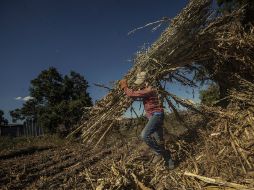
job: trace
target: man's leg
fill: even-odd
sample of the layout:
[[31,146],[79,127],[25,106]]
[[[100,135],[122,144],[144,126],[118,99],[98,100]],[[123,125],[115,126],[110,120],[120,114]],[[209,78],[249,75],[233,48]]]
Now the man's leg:
[[[163,146],[161,146],[150,136],[154,133],[160,128],[163,121],[163,116],[157,115],[153,115],[149,120],[147,124],[144,128],[141,134],[141,139],[146,142],[146,144],[158,154],[162,154],[164,150]],[[163,136],[162,137],[163,139]]]
[[155,132],[154,130],[153,136],[158,144],[159,145],[163,147],[164,147],[164,143],[163,130],[162,124],[157,126]]
[[155,131],[154,136],[160,146],[163,147],[163,151],[162,155],[165,162],[165,164],[169,169],[173,169],[174,167],[174,163],[171,157],[170,151],[165,148],[163,134],[163,127],[161,126],[157,128],[159,129]]
[[[169,151],[165,149],[164,143],[163,132],[163,126],[162,128],[163,122],[163,115],[153,115],[149,120],[147,124],[143,130],[141,134],[141,138],[145,141],[148,146],[155,151],[157,155],[157,159],[154,159],[156,160],[152,162],[156,162],[160,160],[159,156],[161,155],[163,158],[165,162],[165,164],[169,169],[173,169],[174,167],[174,163],[171,158],[170,152]],[[151,136],[152,134],[154,137],[153,139]]]

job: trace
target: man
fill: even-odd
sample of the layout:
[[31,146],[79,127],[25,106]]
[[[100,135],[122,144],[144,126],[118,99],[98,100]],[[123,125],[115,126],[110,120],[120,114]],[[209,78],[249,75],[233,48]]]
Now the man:
[[126,80],[120,80],[120,86],[124,91],[126,95],[132,98],[136,99],[140,99],[143,101],[145,112],[146,110],[146,115],[149,120],[148,122],[142,131],[141,135],[141,139],[155,152],[155,156],[154,161],[158,161],[161,157],[165,160],[165,165],[170,169],[174,169],[174,163],[171,158],[169,151],[165,149],[164,145],[163,132],[163,128],[162,128],[164,117],[164,112],[162,104],[159,98],[157,90],[150,85],[146,81],[145,83],[146,77],[146,72],[141,72],[137,74],[136,81],[133,83],[140,86],[142,89],[135,91],[129,88]]

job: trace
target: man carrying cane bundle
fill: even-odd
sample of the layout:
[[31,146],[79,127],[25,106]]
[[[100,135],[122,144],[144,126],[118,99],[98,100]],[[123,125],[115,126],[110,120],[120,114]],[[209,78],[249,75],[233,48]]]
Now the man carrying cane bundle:
[[142,131],[141,135],[141,139],[155,152],[155,157],[152,162],[156,162],[163,158],[165,162],[165,166],[170,169],[174,169],[174,163],[172,159],[169,151],[165,149],[164,145],[163,132],[163,128],[162,128],[164,117],[164,110],[156,89],[154,88],[146,82],[146,72],[139,72],[135,81],[134,84],[139,85],[142,89],[135,91],[129,88],[126,80],[120,80],[120,86],[124,91],[126,95],[132,98],[136,99],[140,99],[143,101],[145,112],[146,110],[146,116],[149,120],[148,122]]

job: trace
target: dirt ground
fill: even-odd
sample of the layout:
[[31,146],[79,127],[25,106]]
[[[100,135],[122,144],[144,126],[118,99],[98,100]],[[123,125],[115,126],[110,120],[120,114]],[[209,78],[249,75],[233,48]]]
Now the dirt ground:
[[117,162],[126,150],[133,150],[136,143],[132,143],[131,147],[126,144],[120,143],[117,145],[107,148],[92,150],[79,143],[68,144],[55,146],[31,146],[15,149],[8,151],[3,151],[0,155],[0,163],[1,167],[0,172],[0,185],[1,189],[94,189],[94,185],[97,183],[90,179],[90,174],[98,176],[95,178],[102,177],[105,167],[110,167],[113,162]]
[[[165,145],[171,152],[176,166],[174,170],[168,170],[164,165],[162,160],[157,163],[152,162],[154,154],[139,138],[140,131],[143,127],[123,130],[117,130],[112,134],[97,148],[80,143],[77,139],[70,141],[48,137],[44,138],[36,138],[9,143],[5,140],[4,146],[1,145],[0,154],[0,189],[93,189],[97,190],[112,189],[136,189],[149,190],[154,189],[159,190],[170,189],[177,190],[188,189],[192,190],[201,189],[211,189],[211,184],[183,175],[187,171],[196,174],[217,179],[216,176],[220,176],[220,180],[245,184],[254,189],[253,175],[250,170],[245,174],[241,172],[241,167],[238,156],[234,156],[233,148],[220,148],[228,146],[228,140],[211,135],[221,128],[210,127],[205,120],[199,117],[192,118],[187,115],[185,122],[194,128],[186,130],[178,125],[180,124],[171,119],[165,119]],[[216,190],[230,188],[223,186],[216,186]],[[231,155],[231,160],[224,159],[226,155]],[[12,146],[5,146],[10,143]],[[169,122],[172,126],[168,126]]]
[[[153,170],[157,168],[151,161],[154,155],[143,142],[139,139],[138,135],[142,128],[138,129],[134,128],[133,130],[122,133],[116,134],[109,139],[99,147],[95,149],[92,147],[87,147],[83,144],[77,142],[61,141],[59,142],[55,140],[51,141],[50,138],[34,139],[27,142],[17,143],[12,147],[8,147],[0,151],[0,189],[96,189],[100,188],[100,184],[104,184],[102,189],[115,189],[122,185],[116,184],[116,188],[112,188],[112,184],[117,183],[116,179],[122,179],[119,183],[123,183],[124,188],[133,189],[137,189],[135,181],[131,174],[133,171],[144,184],[151,184]],[[167,139],[171,138],[174,142],[174,137],[169,137],[167,132],[172,132],[176,126],[172,127],[167,126],[165,131]],[[122,176],[129,176],[132,181],[129,181]],[[124,174],[120,174],[121,170],[129,170]],[[161,172],[168,172],[164,167]],[[161,161],[158,166],[164,166]],[[181,157],[181,155],[175,155],[175,157]]]
[[29,147],[17,150],[13,150],[8,153],[0,155],[0,163],[1,167],[0,174],[0,179],[1,189],[73,189],[75,188],[90,189],[90,186],[85,179],[84,171],[87,169],[91,169],[99,162],[109,159],[112,153],[112,149],[108,149],[101,151],[96,151],[92,152],[85,148],[80,144],[76,144],[74,145],[68,145],[52,147]]

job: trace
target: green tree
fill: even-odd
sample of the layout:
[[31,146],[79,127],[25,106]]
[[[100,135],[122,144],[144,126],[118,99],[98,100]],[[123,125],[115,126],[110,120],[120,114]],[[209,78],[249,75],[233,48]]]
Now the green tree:
[[21,109],[17,108],[17,109],[10,111],[10,115],[12,118],[12,122],[16,123],[18,120],[22,120],[21,121],[25,119],[23,115],[22,114]]
[[1,125],[5,125],[8,124],[8,120],[4,118],[4,111],[0,110],[0,123]]
[[206,90],[201,90],[200,93],[200,99],[202,104],[209,106],[213,106],[216,102],[217,101],[219,100],[219,89],[218,85],[214,84],[211,84]]
[[57,70],[56,68],[52,67],[51,67],[47,70],[45,70],[40,73],[37,78],[36,78],[31,81],[30,94],[36,101],[38,103],[45,106],[48,105],[53,105],[57,103],[61,102],[63,93],[63,79],[61,75]]
[[[216,89],[218,89],[218,95],[221,100],[218,105],[222,107],[226,108],[228,104],[228,99],[224,98],[228,96],[228,91],[231,87],[232,81],[225,77],[230,77],[230,75],[228,76],[224,74],[233,72],[231,73],[238,72],[235,70],[237,69],[232,67],[230,62],[224,62],[223,64],[219,64],[220,69],[216,68],[216,65],[218,68],[218,65],[215,60],[210,60],[206,61],[203,61],[199,63],[198,64],[194,69],[195,70],[194,79],[196,82],[200,82],[202,84],[200,85],[207,84],[208,84],[212,82],[216,83]],[[221,71],[219,72],[216,71]]]
[[92,101],[87,89],[89,87],[88,83],[83,76],[78,73],[71,71],[69,75],[62,76],[57,70],[58,69],[52,67],[47,70],[42,71],[36,78],[31,81],[30,94],[34,98],[24,103],[22,108],[11,111],[11,115],[14,120],[23,119],[34,118],[38,124],[45,128],[48,132],[55,133],[66,133],[79,121],[83,114],[83,107],[92,106]]

